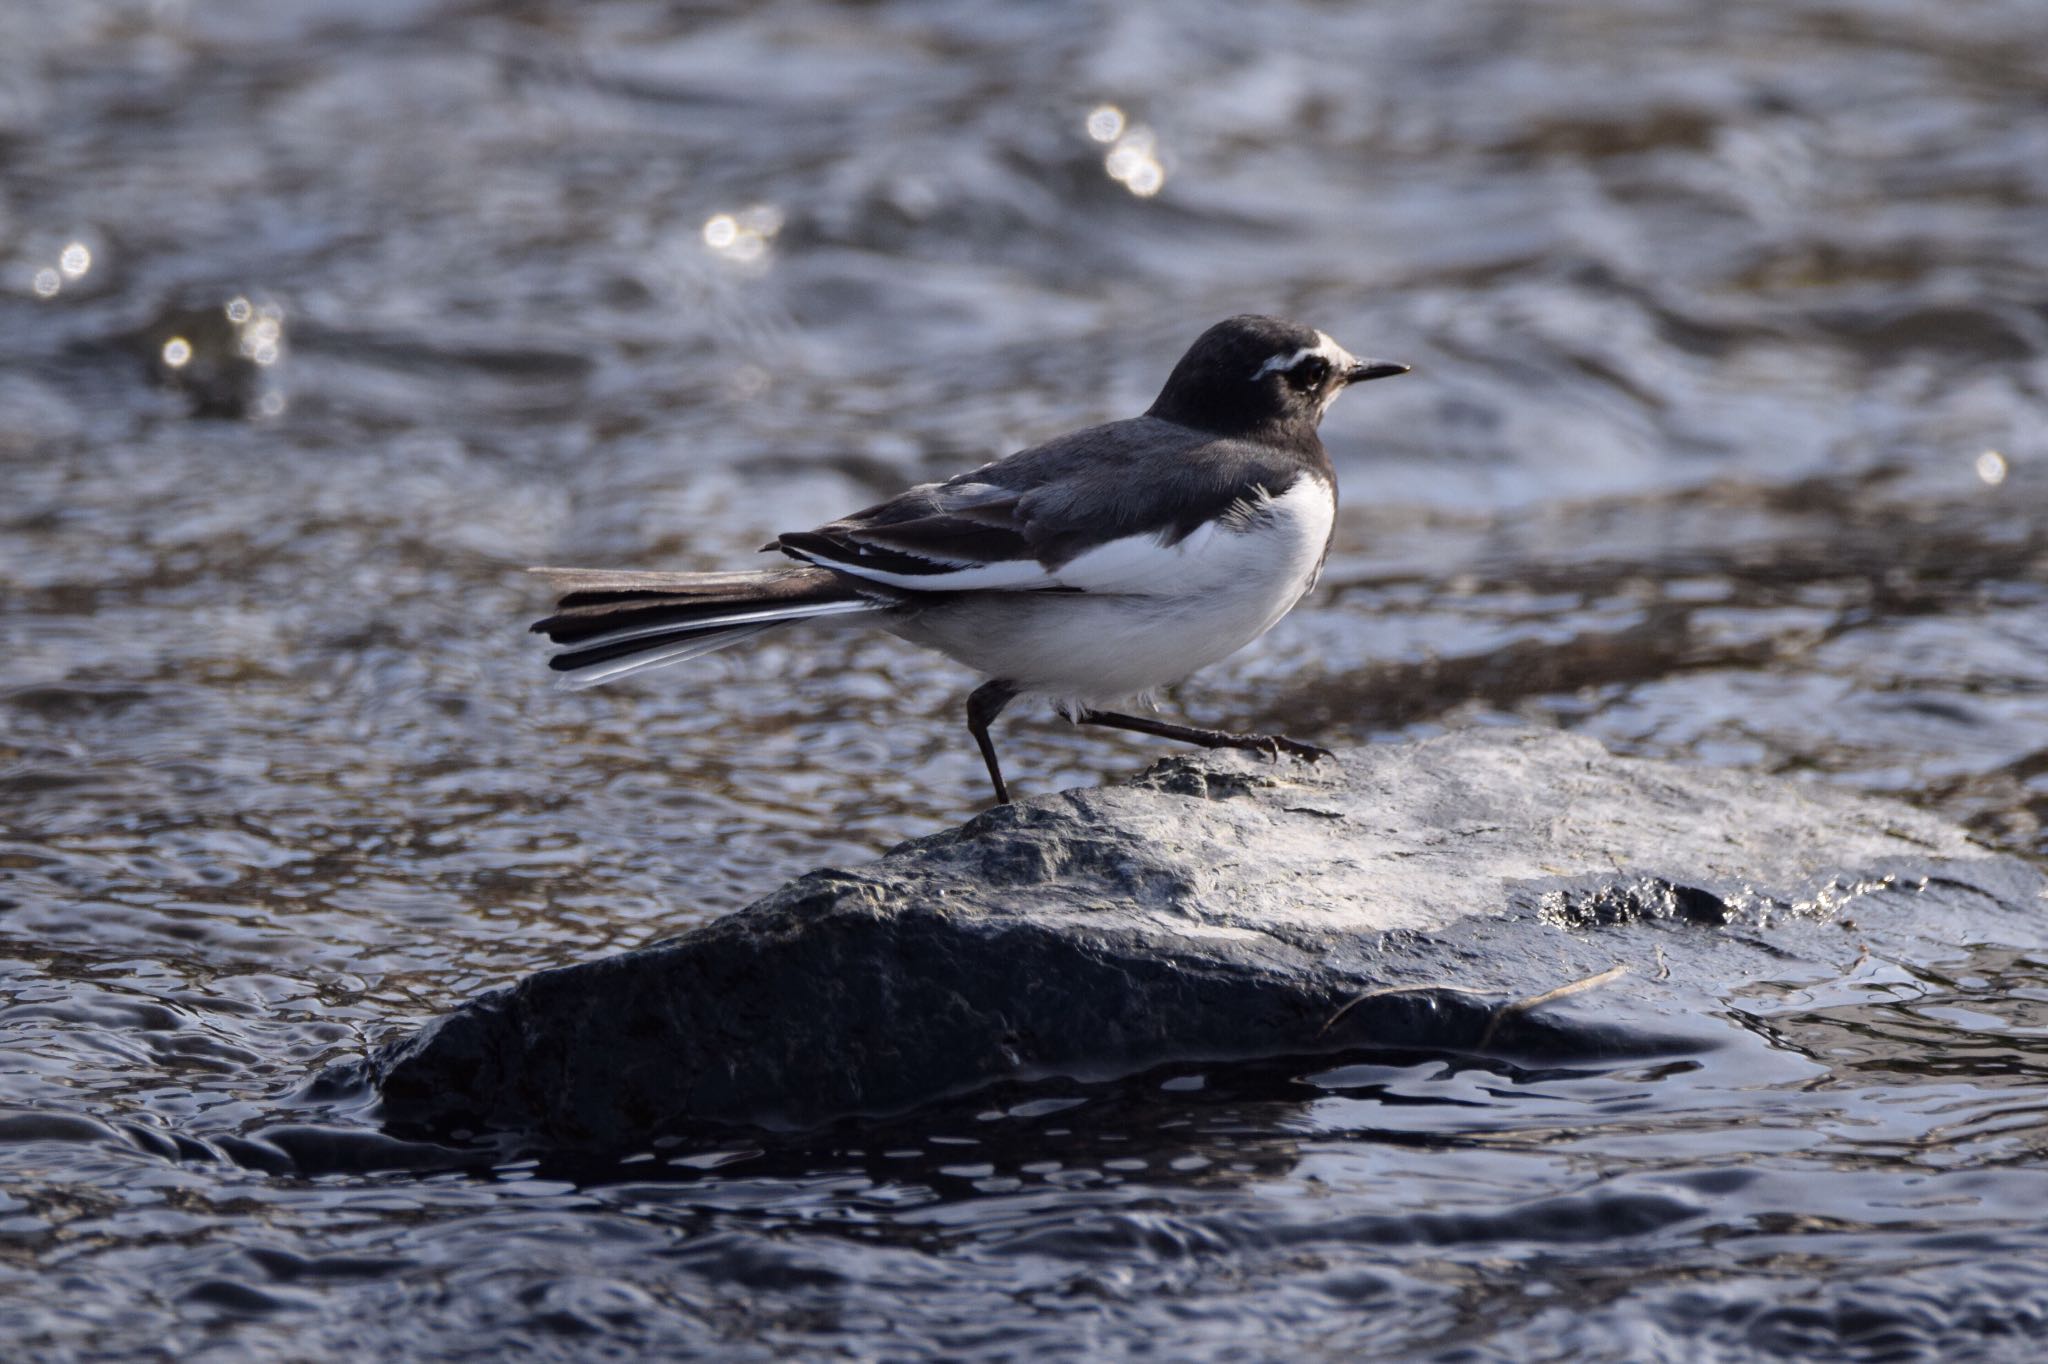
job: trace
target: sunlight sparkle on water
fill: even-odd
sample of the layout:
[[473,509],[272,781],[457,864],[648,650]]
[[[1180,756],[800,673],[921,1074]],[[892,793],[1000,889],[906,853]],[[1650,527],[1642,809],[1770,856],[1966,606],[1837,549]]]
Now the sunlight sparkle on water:
[[1997,486],[2005,480],[2009,471],[2009,465],[2005,456],[1997,450],[1986,450],[1975,458],[1974,467],[1977,477],[1986,485]]
[[1155,132],[1143,125],[1127,124],[1122,111],[1106,104],[1089,113],[1086,125],[1089,135],[1099,142],[1114,142],[1104,159],[1105,172],[1137,197],[1151,197],[1160,191],[1166,180],[1165,167],[1158,154],[1158,142]]
[[1102,104],[1090,111],[1085,120],[1086,131],[1093,140],[1102,143],[1114,143],[1122,133],[1127,123],[1122,110],[1111,104]]
[[160,352],[163,363],[171,369],[181,369],[192,359],[193,349],[189,341],[181,336],[173,336],[165,341]]
[[239,349],[241,354],[258,365],[266,367],[274,364],[280,358],[283,328],[283,309],[274,303],[267,303],[255,308],[245,298],[237,297],[224,306],[226,315],[239,326]]
[[37,271],[33,277],[32,288],[36,296],[47,299],[55,296],[61,288],[61,277],[56,269],[46,267]]
[[1149,128],[1136,126],[1123,136],[1105,157],[1105,171],[1137,197],[1148,197],[1157,194],[1164,184],[1165,170],[1156,153],[1156,138]]
[[705,221],[701,234],[706,247],[723,258],[741,264],[755,263],[765,258],[770,243],[783,227],[784,219],[781,210],[771,205],[758,204],[735,213],[717,213]]
[[92,268],[93,257],[89,248],[83,243],[74,241],[65,246],[59,256],[59,269],[65,278],[76,279],[82,277]]

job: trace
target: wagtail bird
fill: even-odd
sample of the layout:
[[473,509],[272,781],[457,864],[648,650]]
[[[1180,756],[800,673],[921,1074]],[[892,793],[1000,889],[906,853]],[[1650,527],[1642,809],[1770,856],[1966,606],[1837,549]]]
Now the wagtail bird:
[[1024,694],[1048,697],[1071,722],[1117,727],[1202,745],[1317,758],[1327,750],[1279,736],[1224,733],[1098,708],[1152,693],[1230,655],[1271,628],[1316,582],[1329,549],[1336,512],[1335,472],[1316,432],[1323,414],[1348,385],[1407,372],[1408,365],[1355,358],[1325,333],[1271,317],[1242,315],[1211,326],[1184,354],[1144,416],[1076,431],[809,530],[780,534],[766,546],[801,565],[763,571],[714,573],[539,569],[562,594],[554,613],[531,627],[559,645],[549,665],[581,687],[698,656],[799,620],[858,619],[945,654],[987,678],[967,699],[966,718],[1000,802],[1010,799],[988,728],[1008,703]]

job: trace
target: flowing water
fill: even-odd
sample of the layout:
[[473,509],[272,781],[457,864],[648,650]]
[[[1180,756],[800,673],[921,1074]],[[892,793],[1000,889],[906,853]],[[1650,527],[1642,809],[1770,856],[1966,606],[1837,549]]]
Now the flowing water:
[[[1678,1062],[1532,1073],[1450,1057],[1370,1056],[1018,1090],[890,1124],[581,1169],[543,1160],[446,1174],[266,1171],[246,1135],[295,1123],[375,1154],[367,1097],[309,1089],[312,1074],[497,983],[686,929],[817,865],[855,862],[979,808],[986,780],[959,721],[965,674],[875,633],[787,635],[596,694],[552,690],[522,625],[546,604],[522,564],[729,565],[765,539],[1073,426],[1138,411],[1194,333],[1237,310],[1291,314],[1417,373],[1348,396],[1324,427],[1346,498],[1326,585],[1266,639],[1173,698],[1192,717],[1352,744],[1509,719],[1578,729],[1622,750],[1901,795],[2027,857],[2048,847],[2048,22],[2037,0],[1355,4],[728,4],[73,0],[0,8],[0,1330],[16,1357],[1331,1358],[2033,1358],[2048,1327],[2048,951],[1981,943],[1934,962],[1867,961],[1842,982],[1751,981],[1725,1020],[1755,1044]],[[1028,794],[1132,772],[1155,747],[1020,714],[1003,736],[1012,782]]]

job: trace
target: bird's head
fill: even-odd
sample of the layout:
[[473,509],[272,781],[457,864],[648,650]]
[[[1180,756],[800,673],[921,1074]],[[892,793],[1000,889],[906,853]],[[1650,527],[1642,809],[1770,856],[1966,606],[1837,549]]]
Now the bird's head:
[[1212,326],[1198,338],[1178,362],[1149,412],[1153,416],[1218,433],[1313,431],[1332,402],[1350,384],[1409,372],[1409,365],[1355,357],[1324,332],[1269,316],[1239,315]]

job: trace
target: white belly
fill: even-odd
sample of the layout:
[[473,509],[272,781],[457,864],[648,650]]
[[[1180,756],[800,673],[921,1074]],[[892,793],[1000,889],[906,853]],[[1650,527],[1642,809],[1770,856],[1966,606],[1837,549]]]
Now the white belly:
[[1304,476],[1283,495],[1260,504],[1238,523],[1207,526],[1170,547],[1149,536],[1117,541],[1081,556],[1059,570],[1061,581],[1087,585],[1082,592],[968,592],[890,621],[888,628],[911,641],[939,650],[983,674],[1062,701],[1098,706],[1167,686],[1235,652],[1274,625],[1314,584],[1335,517],[1334,491],[1318,477]]

